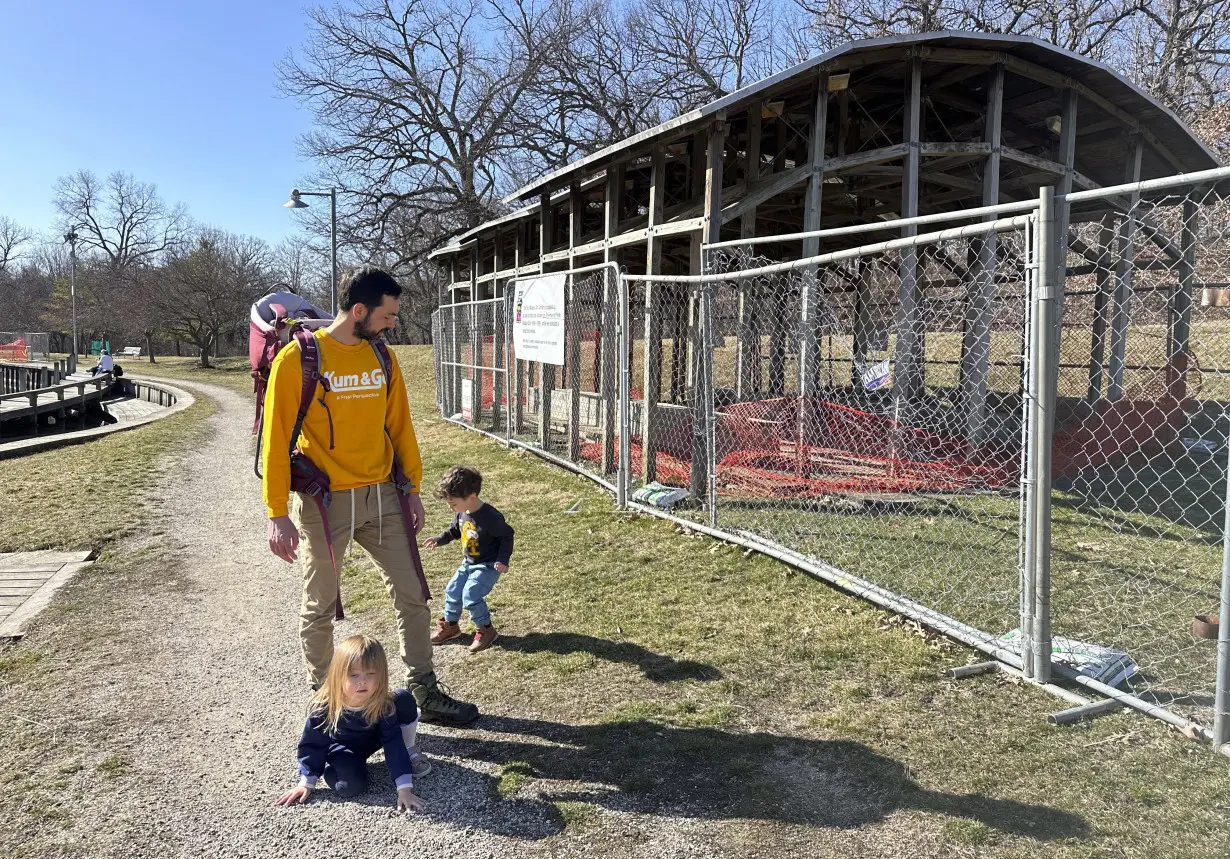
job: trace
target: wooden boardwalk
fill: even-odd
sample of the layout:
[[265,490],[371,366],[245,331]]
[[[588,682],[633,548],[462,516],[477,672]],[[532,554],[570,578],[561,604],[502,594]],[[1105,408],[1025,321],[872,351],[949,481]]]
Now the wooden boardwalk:
[[69,408],[83,410],[92,402],[100,401],[106,397],[114,379],[109,373],[92,376],[86,373],[79,373],[68,377],[62,382],[50,387],[4,394],[0,394],[0,423],[49,414],[59,415]]
[[90,552],[35,551],[16,553],[0,553],[0,640],[21,637],[24,624],[50,603],[52,596],[78,572],[90,565]]

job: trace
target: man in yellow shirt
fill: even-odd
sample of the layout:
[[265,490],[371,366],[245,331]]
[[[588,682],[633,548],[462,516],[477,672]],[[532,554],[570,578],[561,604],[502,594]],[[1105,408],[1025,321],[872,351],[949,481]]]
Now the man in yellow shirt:
[[414,694],[424,720],[463,725],[479,717],[477,706],[451,698],[439,685],[433,668],[427,593],[413,562],[396,487],[390,480],[395,453],[410,483],[409,508],[415,534],[424,526],[424,510],[419,493],[422,466],[400,369],[393,356],[387,377],[373,341],[395,324],[402,288],[390,274],[368,265],[348,272],[339,288],[340,315],[328,327],[314,332],[321,381],[316,384],[295,448],[328,475],[332,499],[328,514],[329,535],[315,499],[291,490],[290,449],[304,385],[300,346],[293,339],[273,361],[264,408],[263,495],[267,510],[269,546],[276,556],[293,563],[302,539],[303,596],[300,611],[300,632],[304,657],[313,687],[323,684],[333,653],[333,623],[338,595],[340,563],[352,539],[371,554],[393,598],[408,689]]

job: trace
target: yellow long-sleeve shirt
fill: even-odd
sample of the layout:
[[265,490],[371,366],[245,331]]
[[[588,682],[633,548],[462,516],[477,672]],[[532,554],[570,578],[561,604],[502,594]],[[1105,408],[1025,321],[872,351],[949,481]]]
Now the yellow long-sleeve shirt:
[[[375,347],[366,341],[352,346],[339,342],[322,329],[315,332],[320,358],[320,374],[330,382],[329,394],[318,384],[298,441],[298,449],[329,475],[331,490],[340,491],[381,483],[389,479],[395,450],[415,493],[420,490],[422,465],[399,365],[392,355],[390,379],[386,380]],[[263,495],[269,518],[287,515],[290,486],[289,447],[302,393],[301,353],[293,339],[274,359],[265,401],[262,458],[264,464]]]

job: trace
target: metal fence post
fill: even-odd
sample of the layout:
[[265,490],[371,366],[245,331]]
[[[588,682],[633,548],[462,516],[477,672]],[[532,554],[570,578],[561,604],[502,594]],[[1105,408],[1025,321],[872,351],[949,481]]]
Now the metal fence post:
[[1219,632],[1217,646],[1216,685],[1214,703],[1213,745],[1216,750],[1229,751],[1221,748],[1230,742],[1230,462],[1228,462],[1223,527],[1223,552],[1220,597]]
[[[513,306],[515,290],[515,279],[510,279],[507,283],[503,306],[497,308],[497,312],[503,313],[505,322],[504,327],[505,383],[507,402],[505,413],[507,431],[505,436],[510,447],[514,435],[515,415],[519,410],[520,402],[520,384],[514,385],[512,375],[520,376],[520,362],[516,361],[513,352]],[[518,398],[514,405],[514,396]]]
[[1036,682],[1049,683],[1051,671],[1050,588],[1051,498],[1052,487],[1051,466],[1057,382],[1058,332],[1055,322],[1058,287],[1054,262],[1057,245],[1054,188],[1045,187],[1040,190],[1036,242],[1034,291],[1031,318],[1031,397],[1029,484],[1031,491],[1027,557],[1027,585],[1032,593],[1032,634],[1026,640],[1032,651],[1023,654],[1023,662],[1031,667],[1027,674]]

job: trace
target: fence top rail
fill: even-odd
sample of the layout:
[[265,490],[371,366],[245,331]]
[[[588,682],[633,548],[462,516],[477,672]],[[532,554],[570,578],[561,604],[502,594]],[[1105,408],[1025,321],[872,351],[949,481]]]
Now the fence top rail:
[[1123,196],[1177,187],[1184,185],[1198,185],[1222,181],[1230,181],[1230,166],[1197,172],[1176,174],[1172,176],[1070,193],[1065,196],[1056,196],[1056,202],[1065,200],[1069,203],[1076,203],[1112,197]]
[[907,218],[901,218],[806,232],[752,237],[717,242],[703,245],[706,250],[801,240],[808,238],[820,238],[853,235],[958,220],[1007,215],[1035,210],[1038,206],[1037,198],[1024,201],[945,212]]
[[[819,239],[898,229],[914,226],[987,217],[994,217],[1035,210],[1038,206],[1037,198],[1022,201],[936,213],[908,218],[901,218],[820,230],[743,238],[705,244],[704,248],[708,250],[801,240],[809,238]],[[1201,171],[1077,192],[1056,196],[1056,202],[1076,203],[1177,187],[1188,184],[1195,185],[1230,180],[1230,166]]]
[[466,307],[486,305],[501,304],[505,303],[506,299],[503,295],[496,298],[485,299],[454,302],[439,305],[437,309],[442,310],[450,308]]
[[935,243],[952,239],[1023,228],[1035,219],[1034,213],[985,222],[881,242],[806,258],[737,271],[696,275],[622,275],[628,282],[704,283],[737,280],[789,271],[906,248]]
[[528,280],[560,274],[567,275],[574,275],[595,272],[600,270],[609,269],[616,278],[621,274],[618,264],[614,262],[605,262],[592,265],[552,272],[542,272],[519,275],[509,278],[510,283],[523,280]]

